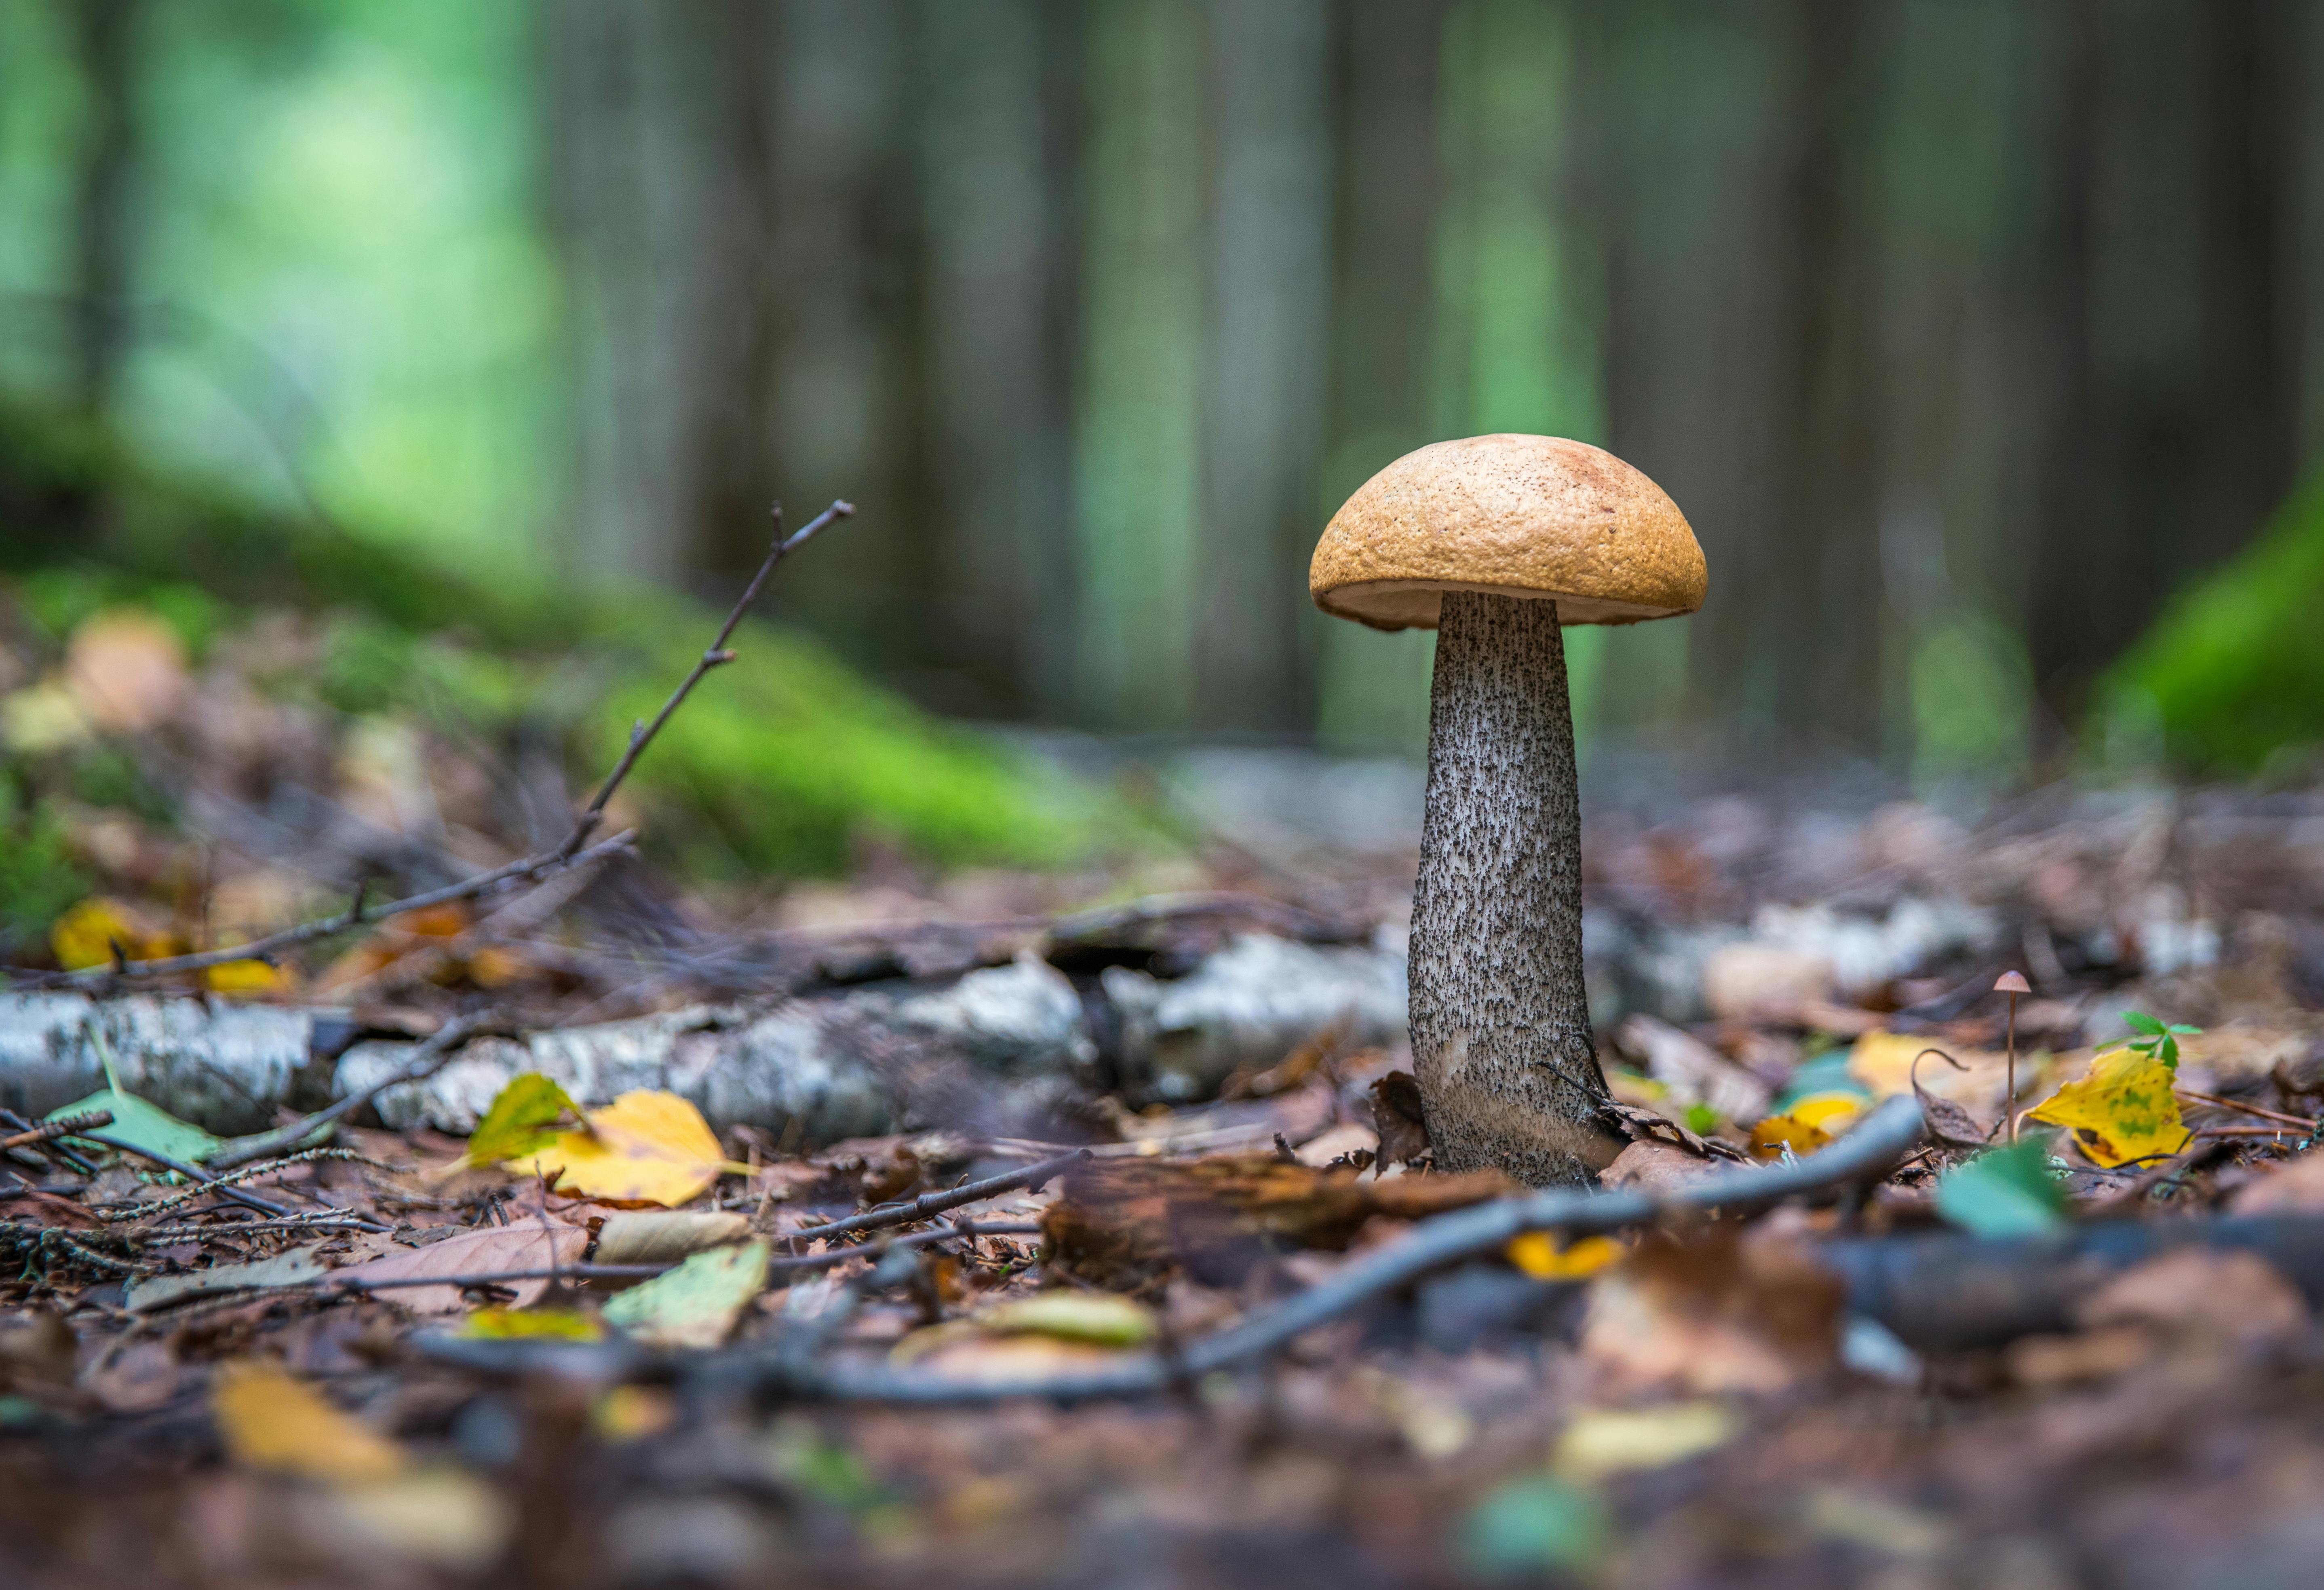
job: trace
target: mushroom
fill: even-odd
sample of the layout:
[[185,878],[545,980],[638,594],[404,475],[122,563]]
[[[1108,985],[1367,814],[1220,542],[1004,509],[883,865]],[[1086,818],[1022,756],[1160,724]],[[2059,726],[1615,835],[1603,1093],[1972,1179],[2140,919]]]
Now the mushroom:
[[1529,1185],[1587,1185],[1621,1148],[1594,1045],[1583,979],[1579,798],[1561,624],[1629,623],[1694,612],[1706,594],[1706,564],[1684,517],[1645,475],[1595,446],[1555,438],[1502,433],[1435,443],[1392,462],[1356,492],[1329,522],[1311,561],[1311,596],[1323,611],[1385,630],[1436,627],[1426,798],[1409,945],[1410,1031],[1424,1114],[1442,1169],[1499,1169]]

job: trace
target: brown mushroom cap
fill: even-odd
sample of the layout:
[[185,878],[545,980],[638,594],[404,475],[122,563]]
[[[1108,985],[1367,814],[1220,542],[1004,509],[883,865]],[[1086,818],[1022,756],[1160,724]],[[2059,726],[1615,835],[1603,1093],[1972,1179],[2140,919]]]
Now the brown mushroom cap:
[[1386,630],[1437,626],[1442,592],[1450,589],[1555,600],[1563,624],[1626,624],[1694,612],[1705,598],[1708,569],[1691,530],[1674,504],[1644,474],[1599,448],[1565,439],[1498,433],[1431,444],[1388,464],[1354,494],[1329,522],[1311,562],[1311,596],[1324,611]]

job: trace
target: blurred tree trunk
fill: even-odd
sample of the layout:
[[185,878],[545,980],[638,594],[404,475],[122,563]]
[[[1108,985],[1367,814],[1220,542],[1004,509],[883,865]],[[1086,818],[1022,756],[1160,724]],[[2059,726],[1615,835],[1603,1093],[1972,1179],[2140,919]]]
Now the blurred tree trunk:
[[[1429,409],[1435,325],[1433,255],[1445,180],[1438,137],[1444,0],[1351,0],[1342,8],[1334,116],[1337,158],[1329,430],[1312,531],[1380,467],[1432,439]],[[1419,631],[1388,636],[1311,614],[1307,624],[1318,637],[1317,726],[1325,743],[1342,750],[1392,750],[1413,753],[1426,744],[1432,636]]]
[[1069,712],[1074,602],[1067,391],[1073,275],[1072,87],[1079,13],[1059,0],[996,0],[970,9],[945,0],[925,0],[913,11],[917,79],[925,84],[920,162],[927,251],[926,385],[931,467],[926,513],[934,538],[932,605],[951,708],[985,717]]
[[1194,625],[1201,503],[1205,151],[1203,13],[1172,0],[1120,0],[1089,14],[1084,87],[1088,133],[1082,175],[1085,224],[1074,459],[1079,604],[1074,677],[1084,721],[1106,727],[1182,730],[1194,726]]
[[87,412],[102,415],[112,411],[130,344],[136,196],[134,184],[141,139],[139,92],[143,0],[70,0],[65,7],[88,106],[73,199],[72,395]]
[[1206,727],[1302,730],[1314,722],[1302,615],[1305,569],[1318,526],[1313,522],[1327,342],[1330,221],[1327,9],[1323,0],[1213,0],[1209,11],[1213,198],[1201,578],[1198,592],[1195,711]]
[[2288,8],[2273,0],[2191,0],[2122,8],[2070,0],[2057,145],[2066,216],[2054,304],[2065,358],[2049,519],[2036,542],[2027,633],[2036,679],[2059,726],[2079,720],[2089,679],[2153,616],[2172,590],[2238,548],[2291,485],[2298,407],[2295,325],[2285,289],[2287,89],[2297,40]]

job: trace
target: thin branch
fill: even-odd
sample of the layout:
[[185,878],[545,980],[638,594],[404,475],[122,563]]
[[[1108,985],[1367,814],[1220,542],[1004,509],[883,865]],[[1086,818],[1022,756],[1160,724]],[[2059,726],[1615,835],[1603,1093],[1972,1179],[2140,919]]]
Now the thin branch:
[[275,933],[253,942],[180,956],[59,972],[5,969],[11,983],[35,989],[104,983],[114,979],[142,979],[201,970],[244,960],[267,960],[282,951],[350,930],[404,912],[481,897],[508,883],[538,881],[539,877],[628,850],[637,836],[629,829],[567,857],[558,851],[535,854],[447,887],[376,904],[366,903],[362,888],[347,911]]
[[1080,1161],[1093,1158],[1088,1150],[1079,1150],[1019,1169],[904,1202],[885,1205],[825,1225],[799,1228],[788,1234],[793,1238],[821,1239],[913,1222],[973,1202],[1019,1189],[1038,1190],[1042,1185]]
[[61,1136],[83,1134],[112,1125],[114,1118],[112,1111],[99,1109],[55,1119],[0,1140],[0,1151],[27,1148],[50,1142]]
[[853,513],[853,505],[836,500],[822,514],[786,540],[781,534],[781,508],[778,503],[772,511],[777,533],[770,552],[733,606],[715,640],[650,722],[634,727],[622,755],[586,809],[557,855],[566,858],[574,855],[602,819],[604,810],[641,755],[703,678],[715,668],[734,661],[735,654],[726,644],[777,566],[788,555],[833,523]]
[[209,1159],[210,1169],[222,1171],[309,1146],[308,1140],[318,1132],[331,1130],[344,1116],[367,1105],[391,1088],[428,1079],[452,1059],[456,1048],[484,1023],[478,1017],[456,1017],[417,1048],[408,1063],[384,1077],[290,1124],[259,1134],[232,1140]]
[[89,1132],[77,1134],[83,1139],[149,1161],[201,1185],[199,1190],[208,1190],[271,1216],[287,1216],[294,1213],[284,1206],[221,1182],[220,1179],[198,1168],[160,1152],[105,1133]]
[[[1030,1398],[1063,1401],[1158,1394],[1194,1379],[1267,1355],[1308,1330],[1338,1319],[1439,1268],[1499,1250],[1517,1234],[1547,1229],[1574,1237],[1646,1225],[1679,1210],[1741,1213],[1878,1177],[1922,1137],[1924,1128],[1918,1103],[1902,1095],[1882,1104],[1843,1140],[1790,1166],[1721,1172],[1663,1194],[1548,1191],[1500,1199],[1419,1222],[1405,1238],[1358,1258],[1329,1280],[1171,1354],[1135,1353],[1103,1369],[1001,1382],[974,1382],[928,1372],[806,1361],[778,1344],[721,1356],[717,1373],[737,1371],[768,1391],[799,1398],[924,1405],[984,1403]],[[493,1374],[523,1373],[556,1366],[608,1377],[678,1374],[704,1363],[614,1344],[579,1345],[469,1341],[440,1335],[415,1338],[413,1348],[432,1359]]]

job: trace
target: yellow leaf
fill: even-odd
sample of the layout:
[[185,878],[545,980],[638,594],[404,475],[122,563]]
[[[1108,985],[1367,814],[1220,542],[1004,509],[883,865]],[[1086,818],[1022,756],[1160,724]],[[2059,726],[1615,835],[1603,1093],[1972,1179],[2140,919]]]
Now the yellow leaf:
[[973,1317],[973,1324],[991,1335],[1037,1335],[1105,1346],[1131,1347],[1145,1345],[1157,1335],[1157,1324],[1152,1310],[1130,1299],[1109,1293],[1052,1290],[998,1305]]
[[467,1316],[459,1334],[465,1337],[483,1339],[546,1339],[589,1342],[602,1340],[605,1333],[600,1322],[593,1316],[573,1310],[485,1308]]
[[1783,1148],[1789,1146],[1795,1155],[1804,1155],[1826,1145],[1848,1128],[1865,1107],[1866,1100],[1853,1093],[1832,1091],[1807,1095],[1795,1101],[1785,1113],[1764,1118],[1753,1127],[1749,1147],[1755,1158],[1780,1159]]
[[255,959],[244,959],[228,962],[208,969],[205,974],[206,984],[211,992],[228,997],[263,996],[286,991],[291,985],[290,976],[281,969]]
[[244,1465],[343,1485],[371,1484],[397,1477],[407,1466],[402,1448],[326,1400],[318,1391],[269,1364],[230,1364],[221,1370],[212,1392],[212,1410],[218,1432],[231,1458]]
[[2149,1056],[2125,1048],[2097,1056],[2084,1078],[2065,1086],[2024,1118],[2069,1129],[2086,1155],[2097,1165],[2111,1168],[2132,1160],[2174,1154],[2183,1149],[2191,1135],[2181,1121],[2171,1069]]
[[84,900],[67,910],[51,928],[51,943],[60,966],[69,971],[112,965],[115,942],[131,960],[139,960],[171,954],[176,947],[167,933],[152,927],[134,907],[111,898],[99,896]]
[[[1973,1049],[1941,1042],[1932,1043],[1924,1036],[1875,1031],[1861,1035],[1849,1049],[1847,1073],[1881,1099],[1912,1091],[1916,1059],[1920,1084],[1925,1092],[1961,1104],[1982,1103],[1987,1093],[1999,1095],[2007,1061],[2002,1051]],[[2020,1077],[2033,1062],[2028,1055],[2020,1053]],[[1936,1049],[1958,1063],[1958,1068],[1927,1050]]]
[[747,1175],[749,1168],[725,1160],[716,1140],[695,1105],[672,1093],[637,1089],[621,1095],[612,1104],[586,1114],[587,1129],[562,1133],[546,1146],[508,1164],[521,1170],[537,1164],[545,1171],[558,1171],[557,1190],[573,1195],[619,1200],[652,1201],[673,1206],[686,1203],[709,1188],[723,1170]]
[[1561,1476],[1580,1483],[1594,1483],[1617,1474],[1665,1467],[1724,1445],[1742,1431],[1742,1420],[1731,1409],[1715,1401],[1682,1401],[1634,1410],[1583,1410],[1575,1414],[1556,1443],[1554,1464]]
[[1544,1280],[1580,1280],[1620,1259],[1624,1249],[1609,1238],[1596,1235],[1563,1247],[1549,1233],[1524,1233],[1508,1244],[1504,1254],[1513,1265],[1528,1276]]

